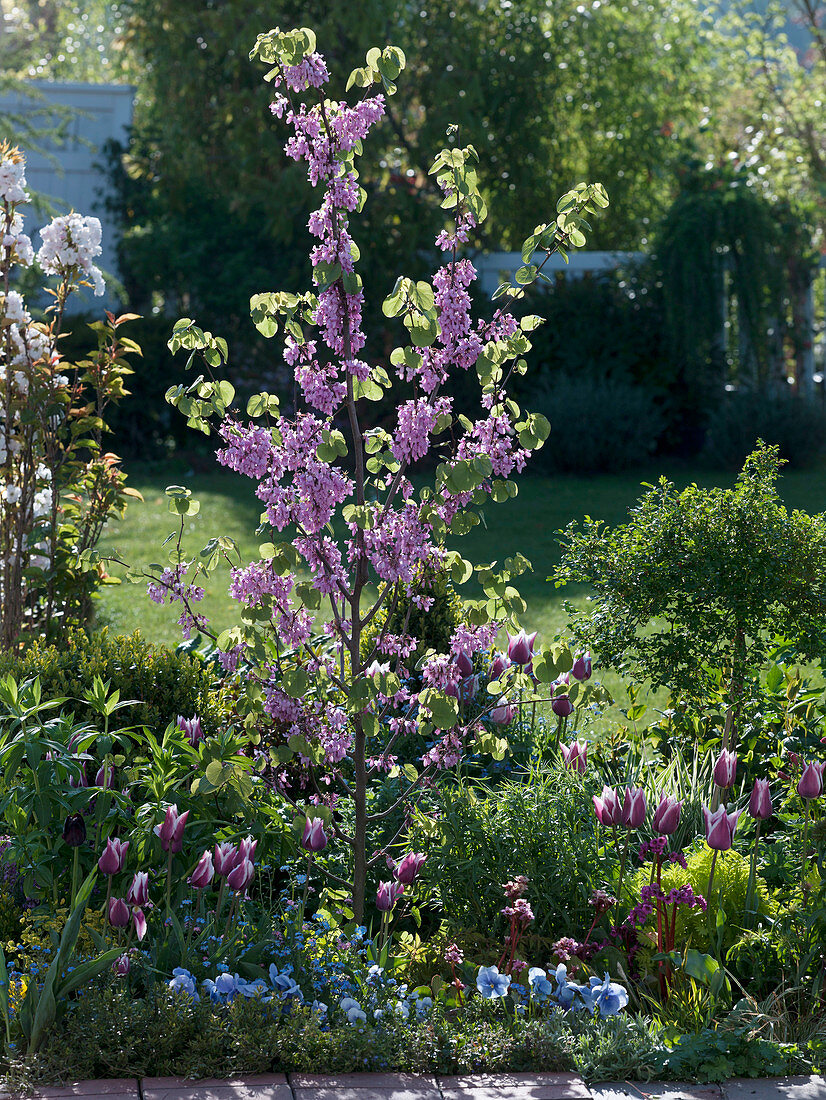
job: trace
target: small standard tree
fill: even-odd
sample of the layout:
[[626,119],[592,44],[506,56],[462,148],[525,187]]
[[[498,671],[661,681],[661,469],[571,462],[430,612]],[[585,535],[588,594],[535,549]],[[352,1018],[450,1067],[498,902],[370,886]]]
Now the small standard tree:
[[826,655],[826,577],[822,568],[826,551],[826,517],[785,509],[775,485],[781,464],[777,448],[760,442],[730,490],[701,488],[693,484],[681,492],[664,478],[640,499],[626,524],[612,529],[588,517],[581,527],[573,523],[564,531],[564,555],[555,577],[557,587],[573,582],[591,585],[595,592],[588,609],[573,611],[571,627],[579,644],[592,646],[604,665],[669,688],[678,696],[696,700],[704,698],[722,669],[727,682],[728,707],[723,738],[724,747],[732,747],[736,738],[735,724],[748,670],[759,667],[776,635],[792,641],[802,659],[818,659]]

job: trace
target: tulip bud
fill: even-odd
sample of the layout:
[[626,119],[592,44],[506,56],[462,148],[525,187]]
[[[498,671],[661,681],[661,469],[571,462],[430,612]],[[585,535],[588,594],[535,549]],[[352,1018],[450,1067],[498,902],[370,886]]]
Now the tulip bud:
[[722,803],[713,813],[704,804],[702,807],[705,824],[706,841],[709,847],[721,851],[731,849],[733,841],[733,837],[739,817],[742,811],[739,810],[729,814]]
[[633,829],[639,828],[645,820],[646,810],[646,800],[644,790],[640,788],[632,788],[626,787],[621,816],[621,822],[626,828]]
[[140,907],[146,905],[149,899],[148,884],[148,872],[144,871],[140,872],[136,872],[127,892],[127,902],[132,905]]
[[603,826],[611,826],[620,823],[622,816],[622,807],[617,792],[604,785],[601,796],[592,796],[597,818]]
[[80,764],[79,776],[77,778],[73,775],[69,775],[69,786],[76,789],[88,788],[88,780],[86,774],[86,770],[85,761]]
[[496,682],[510,666],[510,661],[501,651],[497,651],[489,669],[489,679]]
[[123,954],[113,962],[112,967],[115,974],[119,976],[125,976],[130,972],[131,966],[130,960],[128,954]]
[[736,753],[723,749],[715,764],[713,772],[713,778],[716,785],[723,789],[727,789],[733,785],[735,781],[737,765],[737,757]]
[[587,743],[576,741],[569,747],[564,745],[560,745],[560,751],[562,755],[564,765],[567,769],[581,774],[585,772],[587,767]]
[[200,716],[194,715],[190,718],[185,718],[179,715],[176,723],[178,728],[182,730],[186,735],[191,746],[195,747],[205,739],[203,731]]
[[238,847],[238,862],[245,858],[253,863],[258,841],[248,836],[239,841]]
[[147,929],[145,915],[140,907],[135,907],[132,911],[132,917],[135,931],[138,941],[142,941],[145,937]]
[[797,786],[798,793],[803,799],[810,800],[817,799],[823,791],[823,773],[826,764],[810,763],[805,765],[801,778]]
[[426,859],[425,855],[421,853],[407,853],[396,868],[394,873],[397,881],[403,885],[410,885],[414,881]]
[[114,766],[111,764],[102,764],[96,774],[94,786],[107,790],[112,789],[114,778]]
[[379,885],[377,893],[376,904],[377,909],[381,912],[387,912],[392,910],[398,898],[404,891],[404,886],[398,882],[386,882]]
[[238,848],[227,840],[215,845],[214,852],[214,861],[215,873],[220,877],[226,877],[232,871],[239,861],[240,855]]
[[586,652],[583,654],[579,654],[574,661],[571,671],[571,675],[578,681],[586,681],[592,676],[592,660],[590,652]]
[[375,658],[365,670],[365,675],[373,678],[377,675],[385,675],[389,673],[390,669],[389,663],[380,663]]
[[460,674],[460,678],[464,680],[473,675],[474,671],[474,667],[471,657],[464,651],[460,651],[455,658],[455,664]]
[[495,706],[491,711],[489,717],[494,723],[502,725],[508,725],[514,720],[514,709],[507,701],[503,695]]
[[554,697],[551,704],[553,712],[560,718],[567,718],[573,713],[574,707],[567,692]]
[[108,914],[109,923],[114,927],[119,928],[123,928],[127,927],[130,921],[130,911],[124,899],[112,897],[109,899]]
[[179,815],[177,805],[172,805],[167,808],[164,821],[161,825],[155,827],[155,832],[159,836],[163,850],[178,854],[183,848],[183,834],[187,819],[189,815],[189,810]]
[[652,824],[654,831],[662,835],[669,835],[675,831],[679,823],[682,803],[669,795],[661,795],[660,801],[655,811]]
[[301,843],[305,850],[315,853],[323,850],[327,845],[328,839],[324,831],[324,824],[323,819],[319,818],[311,819],[306,817]]
[[254,867],[251,861],[247,859],[243,859],[230,872],[227,877],[227,882],[231,889],[239,892],[246,889],[251,882],[254,876]]
[[512,663],[524,666],[531,663],[533,655],[535,640],[537,636],[537,631],[529,635],[521,629],[518,634],[513,636],[508,633],[508,657]]
[[65,843],[69,846],[74,848],[79,847],[85,843],[87,835],[86,825],[83,816],[78,813],[67,816],[62,831],[62,836]]
[[770,786],[768,780],[756,779],[753,790],[750,796],[748,807],[749,814],[756,819],[766,819],[772,816],[773,809],[770,792]]
[[202,855],[193,873],[189,879],[189,884],[197,889],[204,889],[212,882],[215,872],[211,854],[207,849]]
[[105,875],[112,876],[120,872],[123,868],[130,842],[122,842],[117,838],[110,837],[107,841],[104,851],[98,861],[99,870]]

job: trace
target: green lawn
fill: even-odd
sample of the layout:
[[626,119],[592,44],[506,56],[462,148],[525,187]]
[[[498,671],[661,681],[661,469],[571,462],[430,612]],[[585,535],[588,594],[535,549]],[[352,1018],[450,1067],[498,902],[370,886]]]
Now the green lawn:
[[[524,623],[547,640],[564,627],[565,615],[561,602],[567,596],[581,602],[588,595],[581,589],[557,590],[546,581],[558,557],[557,530],[586,514],[613,523],[621,522],[641,491],[641,482],[655,480],[662,472],[680,485],[691,483],[726,486],[732,483],[733,475],[683,467],[658,467],[629,474],[592,477],[522,478],[516,500],[486,508],[485,525],[478,527],[460,543],[463,554],[475,562],[500,561],[520,550],[533,564],[533,572],[521,578],[517,585],[529,604]],[[254,537],[261,507],[254,497],[250,481],[216,467],[213,473],[195,473],[177,462],[164,467],[131,467],[129,482],[142,492],[146,502],[131,504],[125,521],[112,523],[103,538],[104,549],[118,548],[128,562],[141,566],[164,560],[163,541],[175,528],[163,490],[170,483],[185,484],[201,502],[200,514],[187,522],[185,550],[194,555],[212,534],[230,534],[237,540],[246,561],[257,555],[257,545],[266,539]],[[154,606],[145,595],[145,586],[124,584],[105,588],[97,619],[122,633],[140,628],[146,637],[174,645],[181,639],[171,608]],[[781,480],[781,491],[787,505],[813,512],[826,511],[826,468],[813,471],[787,473]],[[213,625],[223,628],[233,622],[233,603],[226,594],[227,571],[217,571],[203,606]]]

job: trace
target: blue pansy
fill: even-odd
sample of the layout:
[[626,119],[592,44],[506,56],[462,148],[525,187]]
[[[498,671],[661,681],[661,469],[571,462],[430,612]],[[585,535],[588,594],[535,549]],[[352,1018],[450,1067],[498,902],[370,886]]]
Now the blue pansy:
[[478,970],[476,982],[479,993],[486,999],[498,999],[507,995],[511,982],[511,976],[500,973],[497,966],[483,967]]

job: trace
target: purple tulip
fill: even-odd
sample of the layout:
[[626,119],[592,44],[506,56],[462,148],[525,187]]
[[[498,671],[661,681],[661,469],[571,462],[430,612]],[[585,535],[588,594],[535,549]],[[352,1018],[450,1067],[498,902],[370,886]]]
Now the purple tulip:
[[379,884],[376,900],[376,907],[381,912],[388,912],[392,910],[398,898],[404,891],[404,885],[398,882],[388,882]]
[[510,662],[507,656],[500,651],[496,651],[496,654],[490,666],[489,673],[489,677],[491,681],[497,681],[510,666]]
[[537,631],[529,635],[521,629],[518,634],[513,636],[508,633],[508,657],[513,664],[525,666],[531,663],[533,655],[535,640],[537,636]]
[[126,900],[131,905],[139,907],[146,905],[149,899],[149,876],[147,871],[136,872],[128,889]]
[[502,725],[508,725],[514,720],[514,709],[507,701],[503,695],[495,706],[491,711],[489,715],[492,722]]
[[189,884],[197,889],[204,889],[212,882],[215,872],[211,853],[207,849],[202,855],[193,873],[189,879]]
[[254,859],[258,841],[249,836],[247,836],[240,841],[238,845],[238,863],[244,858],[252,862]]
[[630,829],[638,829],[645,820],[646,810],[646,801],[644,789],[626,787],[621,816],[621,824]]
[[227,877],[227,882],[231,889],[239,892],[246,889],[249,885],[254,877],[254,867],[252,862],[248,859],[242,859],[230,872]]
[[750,796],[748,807],[749,814],[756,819],[766,819],[771,817],[773,812],[772,802],[770,792],[770,786],[768,780],[756,779],[753,790]]
[[85,822],[81,814],[77,813],[68,816],[65,821],[62,832],[62,837],[67,846],[77,848],[81,846],[85,843],[87,836],[87,831]]
[[112,789],[114,778],[114,766],[111,764],[102,764],[95,777],[95,786],[107,790]]
[[70,775],[69,780],[69,786],[76,789],[81,788],[88,788],[88,780],[86,774],[86,768],[85,761],[80,764],[79,777],[76,778],[74,775]]
[[704,804],[702,807],[705,825],[706,842],[710,847],[719,851],[727,850],[732,847],[733,837],[741,811],[739,810],[732,813],[727,813],[725,804],[721,804],[713,813]]
[[569,747],[564,745],[560,745],[560,749],[563,759],[564,765],[567,769],[581,774],[585,772],[587,767],[587,742],[582,742],[576,741]]
[[123,928],[127,927],[130,921],[130,910],[126,903],[123,899],[113,897],[109,899],[108,914],[109,923],[116,928]]
[[663,794],[655,811],[652,824],[654,831],[662,835],[669,835],[674,832],[679,824],[682,802],[669,795]]
[[323,850],[328,845],[328,838],[324,830],[324,823],[322,818],[316,818],[314,819],[306,818],[301,843],[304,848],[309,852],[315,853]]
[[579,654],[574,661],[571,671],[571,675],[578,681],[584,681],[589,680],[592,674],[592,660],[590,652],[587,651],[583,654]]
[[181,852],[183,845],[183,835],[189,811],[179,814],[176,804],[167,808],[164,821],[161,825],[155,826],[155,831],[161,841],[162,850],[175,854]]
[[205,739],[203,731],[200,716],[194,715],[190,718],[185,718],[179,715],[177,718],[177,727],[185,733],[191,746],[195,747]]
[[218,844],[216,843],[214,850],[214,866],[216,875],[220,877],[226,877],[232,871],[239,861],[240,855],[238,848],[229,841],[225,841]]
[[551,704],[553,712],[560,718],[567,718],[573,713],[574,707],[567,692],[554,697]]
[[473,662],[471,658],[466,652],[461,650],[455,658],[455,664],[460,674],[460,678],[463,680],[473,675],[474,671]]
[[411,885],[419,872],[426,859],[426,855],[422,853],[407,853],[396,868],[394,874],[397,881],[403,885]]
[[612,826],[620,823],[622,818],[622,806],[617,792],[604,785],[601,796],[592,796],[596,815],[600,823],[604,826]]
[[106,846],[98,861],[99,870],[105,875],[112,876],[122,871],[125,861],[130,842],[122,842],[117,838],[110,837],[106,842]]
[[817,799],[822,792],[823,784],[823,774],[826,764],[810,763],[805,765],[801,778],[797,786],[798,793],[803,799],[810,800]]
[[723,749],[720,754],[714,767],[713,774],[713,778],[716,785],[723,789],[729,788],[734,785],[737,767],[737,757],[736,753]]
[[147,926],[145,916],[142,909],[139,906],[132,909],[132,917],[136,936],[139,941],[144,940],[147,930]]
[[125,976],[130,972],[131,966],[130,960],[128,954],[123,954],[113,962],[112,969],[117,976]]

